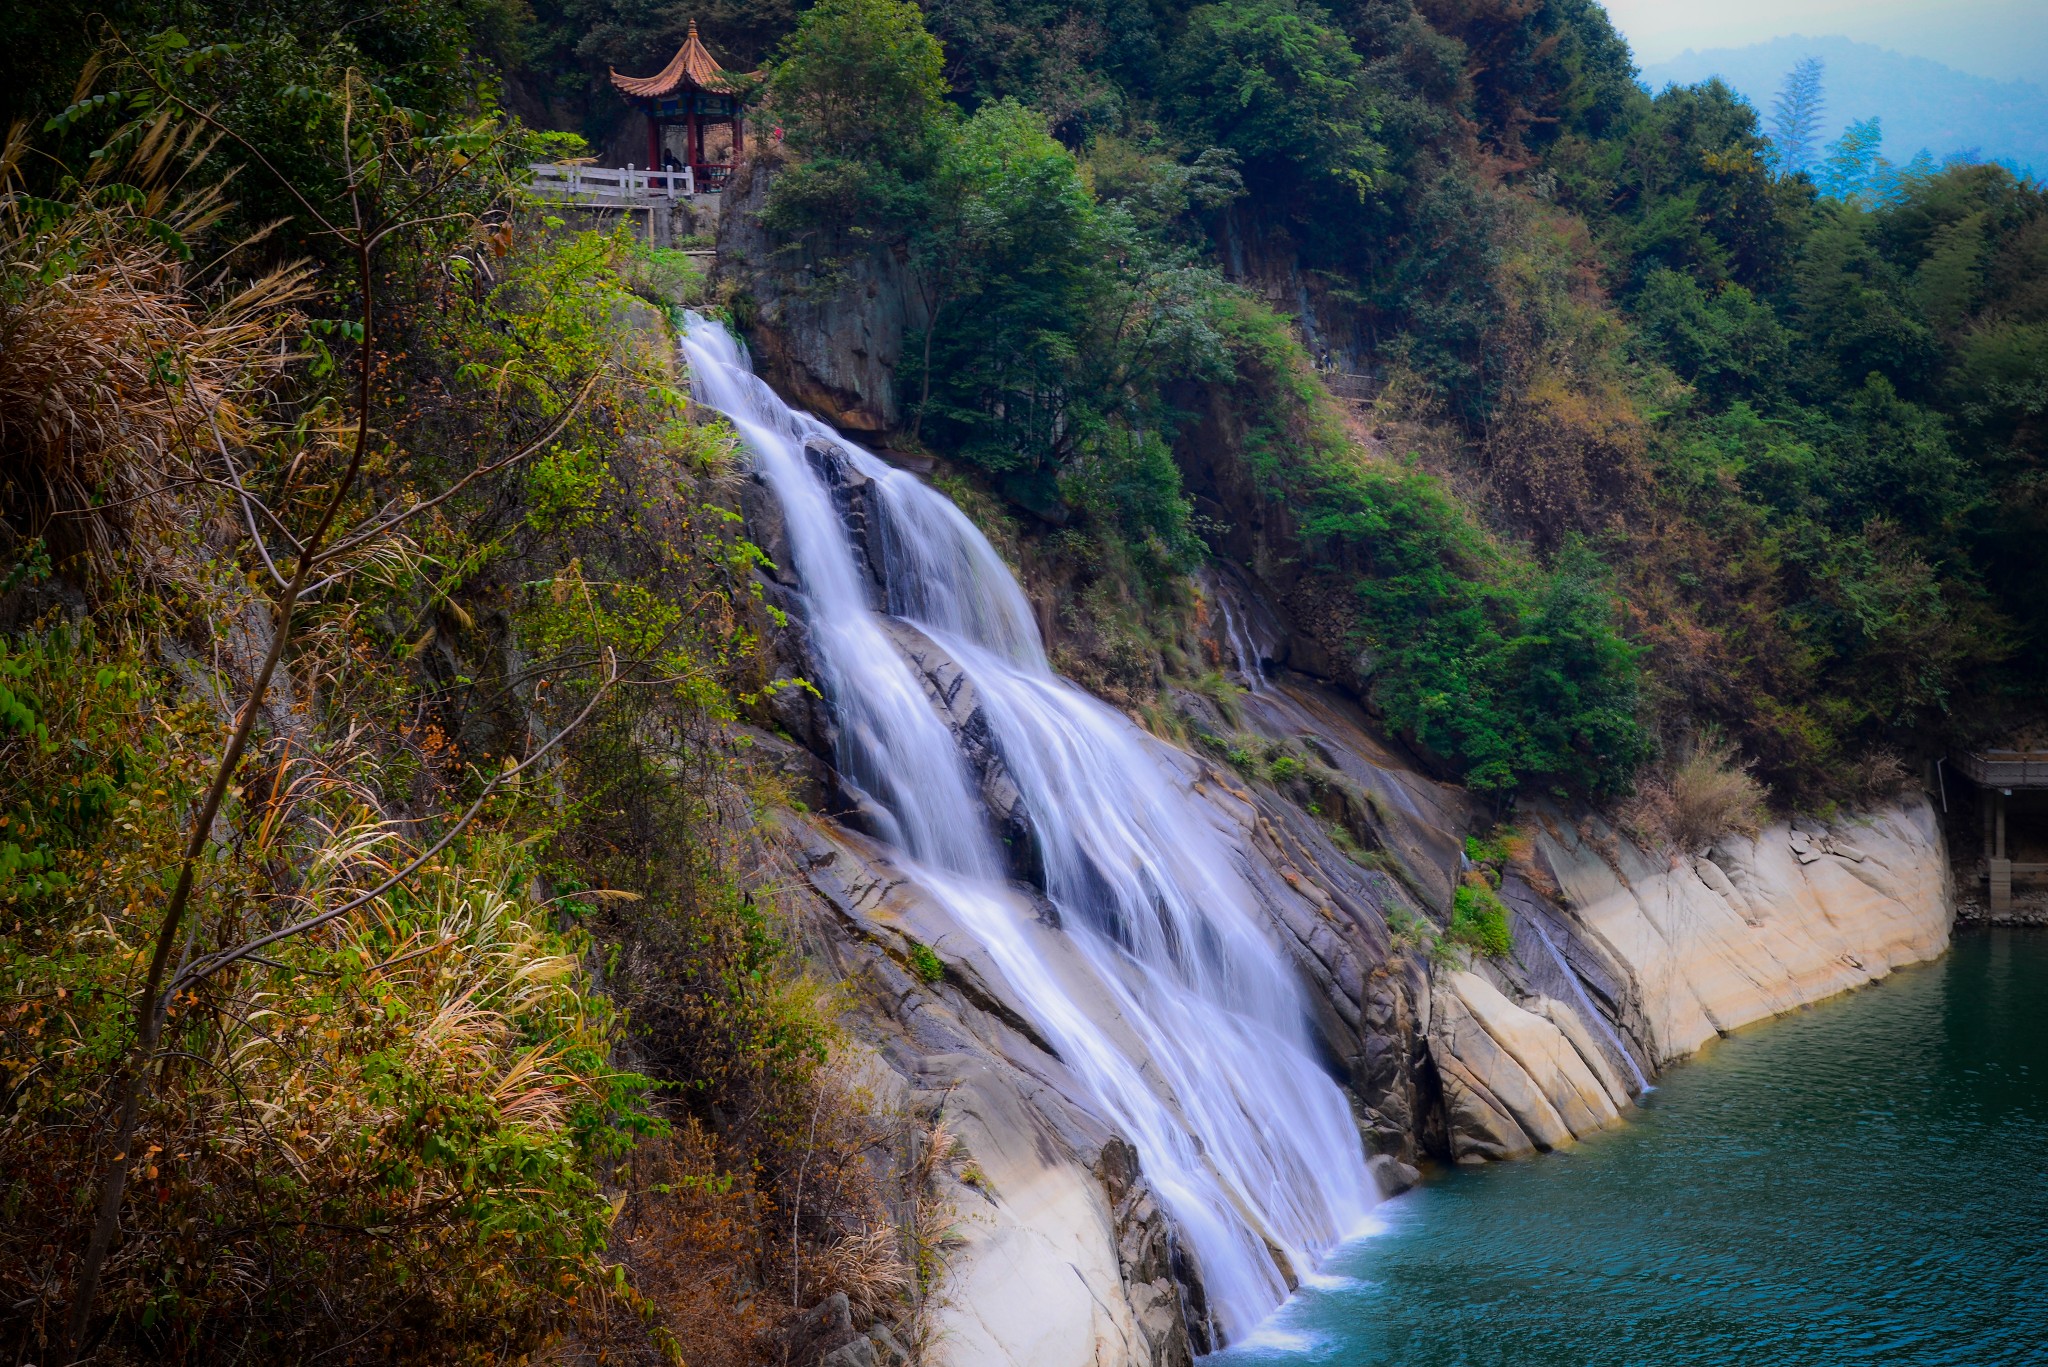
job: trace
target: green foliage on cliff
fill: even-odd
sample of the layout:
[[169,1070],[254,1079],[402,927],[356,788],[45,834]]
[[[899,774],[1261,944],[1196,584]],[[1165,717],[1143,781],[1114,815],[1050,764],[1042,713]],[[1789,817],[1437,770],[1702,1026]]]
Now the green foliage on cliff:
[[1634,651],[1622,638],[1604,567],[1582,547],[1557,556],[1547,567],[1483,531],[1436,477],[1420,469],[1370,460],[1336,427],[1284,319],[1248,300],[1239,302],[1228,329],[1242,391],[1252,397],[1241,442],[1245,460],[1265,498],[1288,510],[1306,547],[1351,585],[1357,614],[1347,645],[1359,652],[1356,671],[1391,724],[1460,766],[1471,786],[1494,791],[1538,784],[1584,793],[1616,792],[1643,757]]
[[[827,1285],[844,1230],[886,1226],[855,1160],[866,1109],[829,1076],[836,1010],[796,963],[786,913],[761,888],[756,804],[781,795],[748,761],[738,721],[765,690],[756,550],[737,532],[729,435],[673,387],[672,338],[625,278],[654,287],[624,238],[568,232],[520,199],[517,167],[534,140],[446,69],[440,110],[400,104],[407,80],[279,25],[280,69],[173,34],[114,48],[39,148],[17,127],[0,153],[0,468],[0,968],[14,987],[1,1007],[0,1342],[17,1358],[64,1356],[73,1302],[92,1353],[122,1360],[474,1361],[535,1351],[566,1326],[670,1359],[704,1341],[749,1343],[774,1317],[735,1293],[737,1239],[749,1275]],[[888,1297],[894,1245],[861,1245],[873,1295]],[[311,128],[304,177],[266,153],[288,142]],[[249,237],[257,202],[286,205],[289,221]],[[437,40],[460,51],[459,16],[433,9]],[[49,174],[75,142],[105,153]]]
[[1452,921],[1446,937],[1450,941],[1465,945],[1489,957],[1500,958],[1509,956],[1513,951],[1512,933],[1505,905],[1492,888],[1481,883],[1466,882],[1455,889]]
[[[932,6],[956,100],[975,115],[1029,105],[1068,148],[1095,209],[1065,173],[1009,182],[989,223],[1016,222],[1042,196],[1047,236],[989,239],[947,260],[965,286],[926,325],[911,368],[927,441],[983,465],[1024,506],[1054,513],[1036,469],[1064,470],[1088,445],[1092,417],[1155,436],[1184,461],[1218,380],[1216,338],[1233,377],[1221,392],[1241,455],[1276,499],[1315,560],[1350,583],[1372,697],[1395,725],[1484,787],[1621,791],[1635,768],[1709,730],[1733,737],[1784,802],[1814,803],[1882,788],[1889,753],[1931,749],[2041,711],[2048,624],[2021,551],[2044,527],[2038,486],[2044,386],[2044,192],[1996,167],[1915,163],[1869,194],[1774,164],[1754,110],[1717,82],[1650,95],[1635,86],[1627,49],[1589,0],[1494,7],[1377,0],[1329,11],[1290,0],[1229,0],[1138,13],[1108,2],[1043,15],[1050,39],[1031,46],[974,6]],[[1115,299],[1113,260],[1174,263],[1189,345],[1140,386],[1079,383],[1117,345],[1072,301]],[[1350,436],[1313,418],[1316,383],[1275,358],[1307,339],[1395,382],[1373,416],[1427,453],[1421,469],[1345,455]],[[1247,305],[1218,276],[1186,273],[1205,257],[1314,313],[1286,339],[1246,340]],[[1061,478],[1067,505],[1109,523],[1123,506],[1171,506],[1168,483],[1148,474],[1138,495]],[[1157,207],[1156,188],[1221,167],[1250,191]],[[962,166],[947,194],[979,209],[977,172]],[[1067,256],[1059,265],[1004,255],[1008,240]],[[1021,163],[1063,165],[1044,145]]]
[[918,979],[928,984],[936,984],[944,979],[944,964],[927,944],[912,943],[908,956],[912,970]]
[[1114,531],[1183,564],[1199,552],[1168,444],[1177,417],[1159,397],[1175,379],[1219,376],[1220,346],[1210,321],[1216,286],[1184,248],[1140,227],[1137,214],[1094,195],[1076,156],[1052,136],[1044,116],[1011,99],[996,100],[959,119],[940,101],[939,51],[914,6],[877,0],[837,0],[806,13],[769,85],[799,161],[776,176],[762,220],[805,253],[806,265],[832,279],[854,253],[887,247],[907,257],[917,306],[901,369],[914,433],[997,477],[1010,497],[1045,512],[1067,503],[1087,510]]

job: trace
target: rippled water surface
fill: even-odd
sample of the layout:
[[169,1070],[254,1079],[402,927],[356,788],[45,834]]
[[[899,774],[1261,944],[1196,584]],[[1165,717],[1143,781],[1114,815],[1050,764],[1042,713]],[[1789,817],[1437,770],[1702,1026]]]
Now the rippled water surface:
[[1946,959],[1714,1044],[1700,1059],[1672,1070],[1626,1128],[1536,1162],[1459,1171],[1379,1208],[1379,1232],[1345,1247],[1250,1341],[1204,1364],[1347,1365],[1513,1364],[1517,1367],[1702,1364],[2048,1364],[2048,932],[1966,932]]

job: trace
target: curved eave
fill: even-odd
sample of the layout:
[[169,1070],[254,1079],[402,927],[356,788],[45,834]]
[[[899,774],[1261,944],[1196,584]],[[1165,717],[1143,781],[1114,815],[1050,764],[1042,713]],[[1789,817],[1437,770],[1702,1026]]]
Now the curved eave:
[[637,99],[662,99],[691,90],[724,95],[737,95],[745,88],[748,78],[723,70],[701,41],[692,20],[685,41],[675,55],[661,71],[651,76],[639,77],[623,75],[612,69],[610,75],[612,85],[627,97]]

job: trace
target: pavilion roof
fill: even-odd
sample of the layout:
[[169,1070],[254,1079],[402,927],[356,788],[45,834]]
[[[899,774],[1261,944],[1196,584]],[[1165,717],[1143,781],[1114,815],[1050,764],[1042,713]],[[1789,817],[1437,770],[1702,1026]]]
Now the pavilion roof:
[[677,53],[659,73],[645,77],[623,76],[613,69],[610,74],[612,84],[625,95],[638,98],[660,98],[691,88],[720,93],[733,93],[742,87],[741,76],[723,70],[699,38],[694,18],[689,24],[687,36]]

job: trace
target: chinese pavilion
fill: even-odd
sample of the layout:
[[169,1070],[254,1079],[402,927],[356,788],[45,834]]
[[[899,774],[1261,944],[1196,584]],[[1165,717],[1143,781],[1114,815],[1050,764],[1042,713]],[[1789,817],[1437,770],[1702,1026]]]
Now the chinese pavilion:
[[[693,172],[697,185],[714,188],[722,184],[745,151],[742,98],[748,78],[722,69],[699,38],[695,20],[691,20],[683,46],[659,73],[646,77],[624,76],[612,69],[611,82],[629,102],[644,113],[648,122],[648,168],[663,170],[662,127],[681,124],[686,130],[684,165]],[[732,130],[731,160],[717,163],[706,161],[704,135],[706,128],[728,123]]]

